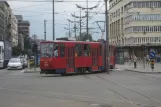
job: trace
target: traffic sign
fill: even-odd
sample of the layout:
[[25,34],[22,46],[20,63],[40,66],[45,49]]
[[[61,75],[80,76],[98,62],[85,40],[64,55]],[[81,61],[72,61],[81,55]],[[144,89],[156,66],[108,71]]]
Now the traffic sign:
[[151,51],[149,55],[151,57],[149,58],[153,58],[157,55],[156,54],[154,51]]

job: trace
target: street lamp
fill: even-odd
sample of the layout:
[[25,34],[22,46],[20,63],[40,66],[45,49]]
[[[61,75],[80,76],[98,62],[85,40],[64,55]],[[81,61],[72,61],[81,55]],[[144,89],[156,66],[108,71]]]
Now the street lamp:
[[105,62],[106,66],[106,72],[109,73],[109,38],[108,31],[109,33],[108,28],[108,23],[109,25],[108,16],[107,4],[107,0],[105,0],[105,13],[106,27],[106,64]]
[[46,42],[46,22],[48,21],[44,20],[44,39]]

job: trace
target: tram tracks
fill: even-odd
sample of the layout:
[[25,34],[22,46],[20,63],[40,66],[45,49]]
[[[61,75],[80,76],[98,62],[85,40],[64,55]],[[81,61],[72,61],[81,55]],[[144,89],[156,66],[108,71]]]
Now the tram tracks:
[[[135,90],[125,86],[112,81],[108,79],[106,79],[103,77],[96,74],[95,74],[91,76],[95,76],[101,79],[102,80],[103,80],[111,84],[116,86],[121,87],[124,89],[126,89],[130,91],[139,95],[140,96],[144,97],[157,103],[160,105],[161,105],[161,101],[147,95],[143,93],[139,92]],[[142,107],[139,105],[143,105],[144,104],[137,103],[131,100],[127,97],[119,92],[112,88],[107,87],[107,89],[119,96],[129,103],[136,107]],[[147,106],[147,105],[143,107],[150,107],[148,106],[153,107],[155,107],[150,105]]]
[[[161,78],[156,77],[152,76],[150,76],[143,74],[135,72],[130,72],[131,73],[138,76],[139,78],[140,76],[140,79],[146,80],[157,83],[161,83]],[[128,73],[128,71],[122,71],[118,73],[125,75],[128,75],[127,72]],[[152,80],[148,78],[144,77],[145,76],[155,79],[156,80]],[[125,72],[127,73],[125,73],[123,72]]]

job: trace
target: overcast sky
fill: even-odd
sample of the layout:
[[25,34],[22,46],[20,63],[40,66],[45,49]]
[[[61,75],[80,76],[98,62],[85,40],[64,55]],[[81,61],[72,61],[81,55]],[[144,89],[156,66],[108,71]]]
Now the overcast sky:
[[[18,2],[15,0],[11,1],[7,1],[10,5],[11,9],[13,9],[13,13],[16,15],[21,14],[19,15],[23,15],[24,20],[29,20],[31,25],[30,30],[30,35],[36,34],[40,38],[44,39],[44,20],[47,20],[47,40],[52,40],[52,2]],[[56,38],[58,37],[62,37],[66,36],[67,31],[68,32],[64,27],[68,28],[68,23],[67,19],[74,20],[74,19],[71,15],[72,12],[74,14],[75,11],[76,16],[79,16],[80,13],[78,12],[81,10],[76,7],[76,4],[78,4],[85,7],[86,6],[86,2],[65,2],[59,3],[61,2],[56,2],[55,5],[55,13],[59,13],[57,14],[55,14],[55,32]],[[89,23],[89,27],[96,28],[91,30],[90,29],[90,33],[95,32],[99,32],[99,34],[94,33],[93,36],[93,37],[95,40],[100,38],[102,34],[101,33],[100,29],[99,29],[97,24],[92,22],[99,21],[104,21],[105,19],[105,18],[104,14],[97,14],[96,16],[95,12],[103,13],[104,11],[104,4],[103,0],[99,3],[97,3],[101,0],[91,0],[96,2],[89,2],[89,7],[92,7],[98,4],[99,4],[98,8],[94,8],[93,10],[88,10],[91,12],[90,15],[91,16]],[[82,16],[85,15],[85,10],[82,10]],[[103,22],[102,24],[101,22],[100,24],[103,29],[104,25]],[[71,24],[71,28],[72,27],[75,25]],[[73,31],[72,36],[74,36],[74,32]],[[85,20],[85,18],[83,22],[87,22]],[[79,31],[77,31],[77,34],[79,34]],[[77,0],[71,0],[74,1],[79,1]],[[79,19],[75,19],[78,21],[79,21]],[[40,1],[44,1],[42,0],[37,0]],[[79,24],[76,25],[79,26]],[[85,30],[86,29],[82,30],[85,31]],[[31,0],[34,1],[36,0]],[[69,0],[64,0],[67,1]],[[83,0],[85,1],[87,0]]]

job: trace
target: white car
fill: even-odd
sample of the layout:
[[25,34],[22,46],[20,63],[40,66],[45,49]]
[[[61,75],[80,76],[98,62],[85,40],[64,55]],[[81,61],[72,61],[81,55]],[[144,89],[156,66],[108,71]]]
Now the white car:
[[8,69],[23,69],[23,64],[20,58],[14,58],[10,59],[10,60],[7,66]]
[[26,68],[28,65],[27,59],[24,57],[20,57],[21,61],[23,64],[23,68]]

